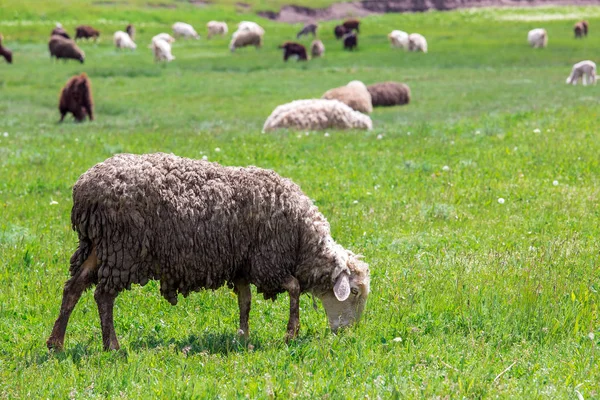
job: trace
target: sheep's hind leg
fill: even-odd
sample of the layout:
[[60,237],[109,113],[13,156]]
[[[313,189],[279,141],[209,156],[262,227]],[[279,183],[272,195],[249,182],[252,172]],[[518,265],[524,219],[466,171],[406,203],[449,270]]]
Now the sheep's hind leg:
[[238,303],[240,314],[240,324],[238,334],[248,340],[249,334],[249,315],[251,307],[251,295],[250,284],[245,280],[237,280],[234,284],[234,290],[238,297]]
[[113,294],[104,291],[97,287],[94,294],[94,297],[96,301],[100,318],[103,344],[104,351],[113,350],[118,350],[120,346],[119,345],[114,327],[113,314],[114,302],[118,294],[117,291]]
[[66,283],[63,292],[63,297],[59,316],[55,323],[51,334],[47,342],[48,349],[62,350],[64,343],[64,339],[69,318],[73,310],[82,294],[93,282],[93,274],[97,271],[98,260],[96,254],[95,249],[92,249],[91,253],[75,274]]
[[300,289],[300,285],[297,279],[292,276],[284,283],[283,287],[288,291],[290,299],[290,314],[287,329],[286,338],[286,342],[294,338],[298,335],[300,325],[299,320],[299,310],[300,296],[301,292]]

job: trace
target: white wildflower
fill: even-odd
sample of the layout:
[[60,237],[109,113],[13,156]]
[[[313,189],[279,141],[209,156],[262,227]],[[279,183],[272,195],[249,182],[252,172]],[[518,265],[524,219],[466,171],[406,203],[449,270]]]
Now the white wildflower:
[[481,132],[478,130],[476,130],[475,133],[475,135],[479,135]]
[[218,146],[216,149],[215,147],[215,152],[220,152],[221,150]]
[[377,137],[378,141],[379,140],[383,139],[383,135],[381,134],[380,133]]
[[442,170],[446,172],[450,171],[450,167],[446,165],[442,167]]
[[205,155],[203,155],[202,158],[202,160],[208,160],[208,157]]
[[503,204],[505,203],[505,199],[503,198],[498,198],[498,200],[497,200],[499,204]]
[[393,340],[393,342],[402,342],[402,338],[400,337],[395,337]]
[[358,200],[354,200],[353,203],[354,204],[358,204],[359,203]]
[[49,204],[52,205],[56,205],[59,203],[57,201],[53,200],[51,200]]
[[537,128],[532,131],[535,133],[540,133],[541,131],[541,130]]
[[324,137],[328,137],[331,135],[327,132],[325,132]]
[[9,133],[8,132],[4,132],[3,135],[4,137],[8,137],[9,135]]
[[559,185],[559,181],[558,180],[554,180],[552,184],[555,186],[558,186]]

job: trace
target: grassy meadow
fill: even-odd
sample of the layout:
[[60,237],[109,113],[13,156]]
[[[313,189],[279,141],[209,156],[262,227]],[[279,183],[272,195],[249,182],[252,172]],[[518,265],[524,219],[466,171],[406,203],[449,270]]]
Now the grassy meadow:
[[[331,33],[337,21],[321,22],[319,34],[326,47],[325,57],[305,63],[283,63],[279,43],[294,38],[301,25],[281,24],[256,17],[253,11],[279,8],[281,0],[251,2],[254,8],[241,8],[232,0],[201,7],[180,1],[73,2],[0,0],[0,31],[15,60],[13,66],[0,61],[0,398],[330,398],[544,398],[600,399],[600,156],[600,87],[566,86],[565,81],[574,63],[588,58],[600,63],[600,7],[562,7],[487,9],[370,16],[362,21],[358,52],[344,52]],[[115,304],[115,326],[122,349],[103,353],[99,320],[92,290],[83,295],[70,320],[63,353],[48,353],[45,343],[58,312],[69,261],[78,241],[70,225],[71,187],[78,177],[93,165],[119,152],[145,153],[158,151],[215,161],[225,165],[255,165],[274,170],[298,183],[329,220],[335,240],[364,256],[371,269],[371,293],[361,324],[335,335],[330,332],[321,304],[315,311],[309,296],[302,296],[300,338],[288,344],[283,342],[289,307],[286,294],[273,303],[254,295],[250,321],[250,347],[237,339],[238,310],[236,296],[227,288],[192,294],[174,307],[162,299],[156,281],[121,294]],[[327,90],[358,78],[367,84],[387,80],[405,81],[414,94],[409,106],[374,110],[372,131],[293,132],[261,133],[262,123],[277,105],[296,99],[319,97]],[[96,117],[92,123],[59,123],[58,94],[70,76],[85,71],[92,80]],[[77,24],[91,24],[103,32],[99,44],[82,42],[86,63],[50,61],[47,38],[57,20],[71,33]],[[204,25],[211,19],[227,20],[231,32],[239,20],[255,20],[266,28],[264,48],[228,52],[229,37],[206,40]],[[179,40],[172,45],[176,60],[168,65],[156,64],[148,47],[152,35],[168,31],[176,20],[191,22],[203,37],[199,40]],[[429,41],[429,54],[413,54],[391,49],[385,36],[393,29],[422,33]],[[111,34],[130,22],[137,26],[137,51],[115,51]],[[535,51],[526,44],[527,31],[544,26],[549,34],[549,48]],[[590,36],[584,40],[573,40],[572,23],[584,17],[590,21]]]

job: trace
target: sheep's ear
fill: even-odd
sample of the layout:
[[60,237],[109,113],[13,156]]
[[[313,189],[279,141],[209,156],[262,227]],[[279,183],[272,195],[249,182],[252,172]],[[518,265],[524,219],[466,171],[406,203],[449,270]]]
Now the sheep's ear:
[[350,287],[349,278],[346,273],[341,273],[338,277],[334,285],[333,291],[338,301],[345,301],[349,297],[350,293]]

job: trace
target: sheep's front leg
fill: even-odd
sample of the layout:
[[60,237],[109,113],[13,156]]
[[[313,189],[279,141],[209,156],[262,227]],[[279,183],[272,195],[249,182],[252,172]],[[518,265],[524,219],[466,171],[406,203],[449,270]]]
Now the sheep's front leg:
[[234,284],[234,290],[238,297],[238,303],[240,314],[240,324],[238,334],[248,340],[249,332],[249,315],[251,307],[251,295],[250,284],[245,280],[237,280]]
[[101,324],[103,347],[105,351],[112,350],[118,350],[120,346],[117,339],[114,327],[113,314],[114,302],[118,294],[118,293],[111,294],[100,290],[100,288],[96,288],[94,295],[98,308]]
[[301,292],[300,289],[300,285],[298,281],[295,277],[291,277],[284,283],[283,287],[288,291],[290,299],[290,314],[287,329],[286,338],[286,342],[296,337],[299,331],[300,324],[299,321],[299,310],[300,296]]

